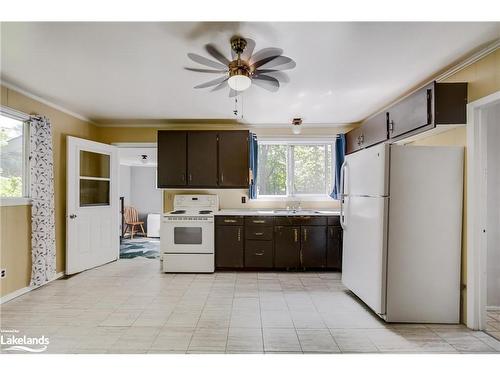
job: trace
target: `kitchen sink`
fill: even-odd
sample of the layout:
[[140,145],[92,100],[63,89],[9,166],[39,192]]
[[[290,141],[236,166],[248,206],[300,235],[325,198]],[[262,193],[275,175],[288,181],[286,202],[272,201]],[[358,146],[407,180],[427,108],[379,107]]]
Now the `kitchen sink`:
[[280,214],[300,215],[310,215],[318,213],[319,212],[314,210],[294,209],[278,209],[273,211],[275,212],[273,213]]

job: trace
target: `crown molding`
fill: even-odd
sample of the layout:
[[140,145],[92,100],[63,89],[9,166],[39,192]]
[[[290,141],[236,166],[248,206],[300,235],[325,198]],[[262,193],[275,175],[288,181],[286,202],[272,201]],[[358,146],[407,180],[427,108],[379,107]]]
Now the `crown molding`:
[[6,88],[17,92],[27,97],[50,107],[80,120],[96,125],[97,124],[85,116],[70,110],[62,106],[50,101],[43,98],[4,80],[0,80],[0,85],[6,87]]

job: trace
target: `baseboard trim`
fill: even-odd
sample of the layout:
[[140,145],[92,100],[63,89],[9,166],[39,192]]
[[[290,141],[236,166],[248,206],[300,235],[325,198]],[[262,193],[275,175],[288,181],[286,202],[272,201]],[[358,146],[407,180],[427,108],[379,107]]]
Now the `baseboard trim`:
[[0,298],[0,305],[27,293],[31,291],[41,287],[48,284],[49,283],[60,278],[64,277],[65,273],[66,272],[58,272],[53,279],[42,285],[38,286],[34,286],[34,287],[30,286],[19,289],[4,296]]

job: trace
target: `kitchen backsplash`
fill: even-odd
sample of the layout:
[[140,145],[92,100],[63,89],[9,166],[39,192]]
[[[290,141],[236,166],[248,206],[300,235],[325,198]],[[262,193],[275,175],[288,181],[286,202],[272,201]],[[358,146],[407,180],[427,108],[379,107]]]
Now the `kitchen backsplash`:
[[[248,190],[244,189],[219,189],[197,190],[168,190],[164,190],[164,213],[173,210],[173,199],[176,194],[215,194],[219,196],[220,208],[223,209],[231,209],[244,208],[248,209],[257,208],[286,208],[290,203],[290,201],[277,201],[249,200],[248,195]],[[302,201],[299,199],[293,199],[292,202],[301,201],[301,208],[323,208],[334,209],[339,208],[339,202],[334,200],[322,201]],[[241,197],[245,197],[247,203],[241,203]]]

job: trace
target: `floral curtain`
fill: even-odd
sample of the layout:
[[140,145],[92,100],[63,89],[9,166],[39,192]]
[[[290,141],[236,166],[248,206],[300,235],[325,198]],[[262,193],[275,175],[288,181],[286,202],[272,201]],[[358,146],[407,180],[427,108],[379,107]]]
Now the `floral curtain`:
[[30,152],[29,156],[30,164],[30,196],[32,200],[32,267],[31,286],[40,286],[53,279],[56,273],[55,221],[54,196],[54,183],[52,137],[51,125],[48,119],[44,117],[32,117],[29,121]]

